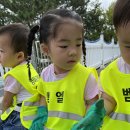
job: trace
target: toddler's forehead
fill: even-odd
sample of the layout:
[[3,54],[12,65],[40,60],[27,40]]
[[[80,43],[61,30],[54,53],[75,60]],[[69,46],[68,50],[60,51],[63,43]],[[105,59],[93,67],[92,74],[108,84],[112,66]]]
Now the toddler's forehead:
[[4,34],[0,34],[0,43],[4,46],[10,45],[12,40],[12,39],[9,33],[2,33]]
[[117,36],[119,43],[123,44],[130,43],[130,21],[128,24],[119,26],[117,30],[116,31]]
[[66,23],[74,25],[77,25],[83,27],[83,23],[75,19],[68,18],[64,18],[63,21],[63,23],[67,24]]
[[116,30],[118,31],[122,29],[130,29],[130,22],[121,22],[123,23],[119,25]]
[[124,32],[128,34],[130,34],[130,22],[126,23],[125,25],[125,23],[120,25],[117,29],[117,31],[116,29],[117,33],[124,33]]
[[65,17],[59,25],[58,24],[57,33],[58,33],[62,30],[63,31],[64,30],[68,30],[69,31],[70,30],[71,32],[71,29],[76,28],[77,29],[76,32],[78,29],[79,33],[80,31],[83,32],[83,23],[78,21],[74,19],[66,18],[65,20]]

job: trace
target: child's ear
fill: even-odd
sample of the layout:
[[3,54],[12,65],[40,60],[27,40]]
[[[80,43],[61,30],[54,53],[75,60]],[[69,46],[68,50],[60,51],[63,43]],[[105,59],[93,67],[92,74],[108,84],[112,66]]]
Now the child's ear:
[[17,58],[19,61],[23,61],[24,58],[25,60],[25,57],[24,52],[21,51],[17,53]]
[[49,51],[48,46],[42,43],[41,45],[40,43],[40,46],[41,52],[47,55],[48,55]]

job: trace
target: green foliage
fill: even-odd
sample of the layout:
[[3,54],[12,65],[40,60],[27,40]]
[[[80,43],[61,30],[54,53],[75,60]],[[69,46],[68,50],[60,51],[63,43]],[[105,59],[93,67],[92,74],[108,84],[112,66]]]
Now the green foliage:
[[106,42],[107,41],[110,41],[112,36],[114,35],[112,19],[113,7],[113,3],[105,13],[104,13],[103,9],[101,9],[99,0],[90,3],[90,0],[45,0],[0,0],[0,26],[15,22],[21,22],[28,25],[30,27],[39,22],[40,17],[47,11],[51,9],[58,8],[67,8],[76,11],[82,17],[84,22],[85,36],[88,40],[95,40],[99,38],[102,31],[104,33]]
[[[1,9],[0,7],[0,19],[1,23],[0,24],[3,25],[8,23],[9,22],[21,22],[27,24],[29,26],[30,26],[36,22],[36,20],[39,20],[39,17],[45,12],[50,9],[55,8],[56,8],[59,2],[58,0],[0,0],[0,4],[4,7]],[[8,21],[4,20],[7,18],[5,17],[8,17]]]
[[86,35],[85,35],[88,40],[95,40],[99,38],[102,31],[102,28],[105,21],[104,20],[103,14],[103,10],[101,9],[99,1],[94,1],[96,2],[92,2],[91,5],[90,3],[91,9],[87,11],[85,22],[87,26],[86,27]]
[[11,21],[10,17],[9,19],[10,15],[10,14],[11,13],[6,10],[1,6],[0,9],[0,26],[5,24],[6,23],[10,23]]
[[84,23],[85,34],[85,38],[89,39],[90,40],[94,40],[98,39],[102,30],[103,25],[104,23],[104,19],[102,17],[103,11],[100,7],[100,4],[98,0],[95,2],[90,2],[90,0],[66,0],[64,8],[69,8],[76,11],[83,19]]
[[107,42],[111,42],[111,41],[113,37],[116,44],[117,39],[115,34],[115,30],[113,24],[113,11],[115,3],[114,2],[112,3],[111,4],[108,9],[108,11],[107,9],[105,15],[104,13],[105,17],[106,20],[104,21],[106,21],[103,28],[104,40]]

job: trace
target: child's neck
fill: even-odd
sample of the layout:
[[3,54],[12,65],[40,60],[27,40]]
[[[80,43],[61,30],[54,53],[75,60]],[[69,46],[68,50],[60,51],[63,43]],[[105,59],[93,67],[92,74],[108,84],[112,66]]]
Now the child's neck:
[[27,63],[26,62],[26,60],[22,60],[24,61],[18,62],[15,66],[11,67],[13,68],[21,64]]
[[71,70],[66,70],[58,67],[54,65],[54,71],[55,75],[57,75],[61,74],[66,73]]

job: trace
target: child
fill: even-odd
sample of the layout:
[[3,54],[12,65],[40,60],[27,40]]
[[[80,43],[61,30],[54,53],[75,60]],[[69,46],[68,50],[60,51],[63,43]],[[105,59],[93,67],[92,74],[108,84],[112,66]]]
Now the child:
[[[35,37],[35,33],[38,29],[38,26],[33,27],[30,31],[30,34],[28,28],[22,24],[18,23],[14,23],[16,24],[7,25],[0,28],[0,63],[5,67],[11,67],[12,69],[4,75],[5,80],[4,93],[2,104],[2,110],[3,114],[1,115],[0,126],[0,130],[25,130],[29,129],[32,123],[32,120],[37,118],[36,113],[37,111],[41,111],[40,109],[45,112],[44,115],[47,116],[47,110],[46,112],[45,102],[41,96],[42,102],[38,102],[40,101],[40,97],[36,89],[40,82],[40,78],[39,78],[38,74],[33,67],[29,62],[31,55],[32,47],[32,43]],[[43,112],[40,114],[43,115]]]
[[113,62],[107,67],[102,71],[100,76],[101,78],[100,80],[102,88],[102,98],[104,98],[105,108],[107,112],[108,115],[105,117],[104,122],[102,129],[103,130],[130,130],[130,8],[130,0],[117,0],[114,10],[113,20],[116,31],[117,36],[120,49],[121,53],[121,57],[117,59]]
[[46,94],[46,98],[48,103],[48,119],[47,123],[44,128],[48,130],[70,130],[73,126],[75,124],[85,116],[86,111],[98,98],[98,92],[97,83],[95,78],[90,70],[80,64],[80,60],[82,53],[82,48],[85,49],[85,44],[83,41],[83,37],[84,33],[83,28],[83,24],[80,16],[75,12],[64,9],[55,9],[45,13],[43,17],[40,21],[40,36],[41,50],[49,56],[52,60],[52,64],[50,65],[42,71],[41,76],[43,80],[43,87],[38,87],[38,89],[41,94],[45,90]]

